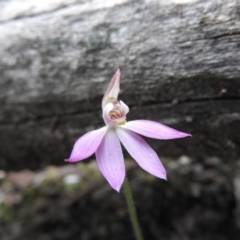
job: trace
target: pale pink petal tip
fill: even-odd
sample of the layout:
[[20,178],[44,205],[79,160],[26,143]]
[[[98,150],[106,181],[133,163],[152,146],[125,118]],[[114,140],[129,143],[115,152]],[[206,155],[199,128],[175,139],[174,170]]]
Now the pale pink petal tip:
[[73,163],[77,161],[75,160],[70,159],[66,159],[63,161]]
[[120,192],[120,188],[121,190],[122,182],[121,184],[117,183],[109,183],[113,189],[117,191],[118,192]]
[[161,172],[161,177],[160,178],[167,181],[167,177],[166,170],[164,168],[165,172],[166,173]]

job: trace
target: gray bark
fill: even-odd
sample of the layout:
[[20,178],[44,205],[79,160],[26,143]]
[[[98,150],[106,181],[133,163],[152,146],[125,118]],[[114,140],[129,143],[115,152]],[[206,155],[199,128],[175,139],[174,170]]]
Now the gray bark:
[[78,137],[90,130],[103,126],[101,115],[101,100],[107,85],[115,70],[120,67],[122,71],[121,92],[120,99],[130,106],[129,120],[138,119],[151,119],[193,134],[193,138],[168,141],[150,141],[155,150],[162,155],[175,157],[184,154],[199,159],[209,156],[217,156],[229,160],[236,160],[240,155],[240,23],[240,0],[210,0],[188,1],[184,4],[176,3],[178,1],[144,1],[118,0],[113,1],[51,0],[46,5],[28,0],[21,4],[14,0],[0,3],[0,168],[5,169],[39,168],[49,164],[64,164],[63,159],[68,157],[74,142]]

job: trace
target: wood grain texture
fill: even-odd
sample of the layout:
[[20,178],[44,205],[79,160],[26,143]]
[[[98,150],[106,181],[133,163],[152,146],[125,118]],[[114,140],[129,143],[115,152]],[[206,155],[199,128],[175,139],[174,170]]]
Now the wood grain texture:
[[122,71],[122,79],[120,99],[129,105],[130,109],[127,119],[149,119],[159,121],[183,131],[193,133],[193,139],[166,141],[150,141],[154,148],[162,155],[175,157],[184,154],[200,159],[209,156],[218,156],[230,161],[238,159],[240,154],[240,0],[211,0],[188,1],[184,4],[179,1],[144,0],[140,1],[115,0],[115,1],[52,0],[46,5],[27,0],[20,6],[17,0],[0,3],[0,159],[0,168],[7,169],[40,168],[48,164],[64,164],[63,159],[68,157],[73,143],[78,137],[91,129],[97,128],[103,125],[101,114],[101,100],[107,85],[116,69],[120,67]]

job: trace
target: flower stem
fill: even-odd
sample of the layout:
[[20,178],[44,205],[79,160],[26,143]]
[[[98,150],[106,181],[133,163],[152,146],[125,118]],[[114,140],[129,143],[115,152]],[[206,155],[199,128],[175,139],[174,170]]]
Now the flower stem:
[[137,240],[143,240],[143,239],[141,231],[138,220],[135,209],[135,205],[133,199],[131,191],[127,177],[125,177],[124,184],[123,183],[124,191],[125,195],[127,204],[130,217],[132,225],[136,239]]

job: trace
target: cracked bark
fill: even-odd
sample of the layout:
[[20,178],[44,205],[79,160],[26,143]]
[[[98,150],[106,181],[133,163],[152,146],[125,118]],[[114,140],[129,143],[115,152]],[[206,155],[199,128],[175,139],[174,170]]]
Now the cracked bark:
[[[0,104],[0,169],[15,170],[26,168],[40,168],[48,164],[64,164],[63,158],[68,157],[73,143],[78,137],[91,129],[97,128],[103,125],[101,117],[101,99],[105,89],[116,68],[121,67],[122,72],[121,99],[131,107],[128,119],[149,119],[159,121],[183,131],[192,133],[194,138],[169,141],[150,141],[157,152],[162,155],[175,157],[184,154],[200,159],[210,156],[218,156],[229,161],[233,161],[240,157],[240,79],[239,75],[240,57],[240,4],[238,0],[216,1],[194,1],[184,4],[176,4],[171,1],[129,1],[125,0],[106,1],[99,5],[99,1],[53,0],[47,6],[31,1],[14,8],[17,1],[0,3]],[[7,7],[14,9],[9,14]]]

